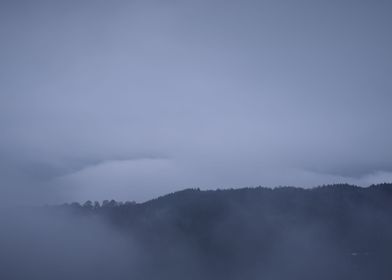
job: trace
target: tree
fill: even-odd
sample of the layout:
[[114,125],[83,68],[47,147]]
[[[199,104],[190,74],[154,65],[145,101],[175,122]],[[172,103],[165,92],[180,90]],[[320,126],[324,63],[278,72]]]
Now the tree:
[[93,205],[91,201],[89,200],[87,200],[83,205],[84,208],[89,209],[93,209]]
[[100,203],[97,201],[95,201],[94,204],[94,209],[99,209],[100,207]]

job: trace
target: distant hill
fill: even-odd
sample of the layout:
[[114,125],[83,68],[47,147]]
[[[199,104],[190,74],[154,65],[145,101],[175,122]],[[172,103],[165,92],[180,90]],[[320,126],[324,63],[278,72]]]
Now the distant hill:
[[365,188],[344,184],[339,184],[308,189],[289,187],[281,187],[272,189],[263,187],[207,191],[188,189],[163,196],[144,203],[120,203],[113,201],[107,201],[102,204],[87,202],[82,206],[78,204],[64,205],[56,208],[69,210],[76,215],[99,217],[113,225],[118,230],[129,235],[143,249],[144,257],[140,264],[137,276],[141,279],[338,279],[392,279],[392,184],[379,184]]

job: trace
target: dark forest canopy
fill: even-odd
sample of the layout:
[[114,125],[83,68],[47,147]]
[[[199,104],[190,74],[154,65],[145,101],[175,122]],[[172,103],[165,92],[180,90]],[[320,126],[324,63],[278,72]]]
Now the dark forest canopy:
[[[75,252],[68,252],[70,258],[81,255],[77,265],[72,266],[59,276],[56,269],[57,261],[52,266],[52,274],[59,279],[78,279],[78,275],[84,275],[83,279],[107,279],[108,275],[114,279],[234,279],[391,279],[392,274],[392,184],[373,185],[366,188],[343,184],[306,189],[290,187],[268,188],[263,187],[207,191],[188,189],[163,196],[143,203],[106,201],[101,204],[88,201],[83,204],[75,203],[58,206],[47,206],[56,221],[64,217],[64,213],[82,222],[69,222],[72,234],[63,236],[55,232],[48,239],[57,246],[59,245],[51,239],[73,245],[76,240],[84,240],[75,246]],[[98,221],[117,235],[102,234],[97,226],[91,226],[91,221]],[[45,231],[56,223],[52,221],[39,230]],[[31,275],[42,275],[42,271],[33,269]],[[93,256],[85,256],[86,252],[94,252]],[[99,269],[103,265],[106,273]],[[106,243],[106,250],[100,247]],[[125,242],[118,245],[118,240]],[[38,277],[33,279],[46,279]]]
[[[335,277],[380,278],[387,275],[392,276],[389,263],[392,258],[392,184],[373,185],[367,188],[343,184],[306,189],[290,187],[268,188],[263,187],[208,191],[202,191],[198,189],[188,189],[163,196],[141,204],[133,203],[104,202],[101,207],[93,207],[88,203],[81,206],[74,204],[70,206],[76,213],[85,214],[100,215],[122,230],[130,231],[142,244],[148,244],[148,251],[163,261],[162,266],[156,267],[153,277],[157,277],[173,264],[183,261],[183,250],[192,252],[192,256],[202,263],[202,278],[210,276],[214,279],[236,279],[264,275],[281,278],[293,273],[301,277],[316,277],[320,279]],[[192,268],[184,266],[184,273]],[[171,271],[166,277],[171,278]]]

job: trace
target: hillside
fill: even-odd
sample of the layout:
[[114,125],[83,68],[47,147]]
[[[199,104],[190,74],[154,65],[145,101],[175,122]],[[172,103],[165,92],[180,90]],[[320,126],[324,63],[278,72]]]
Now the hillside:
[[71,210],[75,215],[87,217],[100,217],[120,231],[127,234],[142,248],[143,256],[139,261],[135,276],[143,279],[389,279],[392,274],[391,262],[392,256],[392,184],[381,184],[364,188],[348,185],[333,185],[307,189],[288,187],[274,188],[250,188],[208,191],[189,189],[169,194],[141,204],[108,202],[103,205],[87,203],[83,206],[77,204],[61,206],[60,209]]

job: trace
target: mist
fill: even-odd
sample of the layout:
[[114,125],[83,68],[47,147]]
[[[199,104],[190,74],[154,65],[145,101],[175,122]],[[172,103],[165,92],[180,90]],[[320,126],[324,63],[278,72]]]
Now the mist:
[[44,1],[6,1],[0,3],[1,64],[0,69],[1,195],[3,202],[29,204],[35,195],[37,203],[110,198],[145,201],[159,195],[189,187],[212,188],[223,187],[296,185],[305,186],[347,182],[364,186],[389,180],[392,168],[389,144],[392,140],[389,127],[391,96],[391,36],[389,31],[391,6],[388,1],[240,1],[111,1]]
[[297,0],[129,0],[35,0],[0,0],[0,279],[13,280],[40,279],[135,279],[244,280],[319,279],[391,279],[392,230],[391,226],[392,134],[390,127],[392,96],[392,32],[392,2],[384,0]]
[[107,201],[100,203],[87,202],[82,205],[75,203],[55,206],[2,209],[0,219],[2,230],[0,234],[0,277],[6,279],[143,279],[268,279],[272,280],[297,278],[306,279],[389,279],[392,272],[389,263],[392,250],[392,229],[390,222],[392,193],[390,183],[363,188],[347,185],[337,185],[308,189],[286,187],[274,189],[266,188],[249,188],[209,191],[190,189],[166,195],[144,203]]
[[51,211],[47,209],[39,209],[16,208],[12,209],[2,209],[0,214],[2,229],[0,235],[0,243],[1,249],[0,258],[1,262],[0,269],[1,279],[105,279],[113,277],[123,280],[137,256],[137,245],[132,242],[132,237],[117,232],[99,219],[90,219],[69,214],[65,211]]

